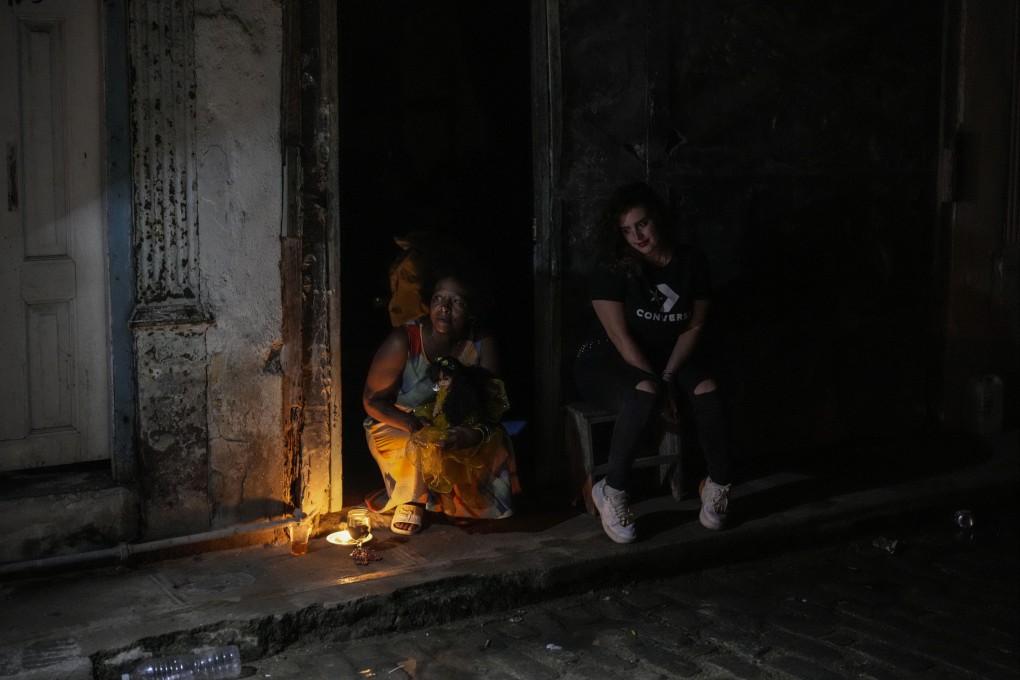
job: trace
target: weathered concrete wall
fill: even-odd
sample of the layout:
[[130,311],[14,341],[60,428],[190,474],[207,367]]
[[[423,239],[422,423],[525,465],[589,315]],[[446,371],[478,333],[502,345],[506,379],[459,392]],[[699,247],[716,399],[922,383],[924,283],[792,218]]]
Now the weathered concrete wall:
[[137,387],[138,456],[143,538],[179,535],[283,513],[289,505],[289,468],[282,453],[280,420],[281,366],[271,359],[281,334],[280,227],[282,196],[282,160],[279,143],[282,12],[278,2],[209,2],[190,0],[131,0],[129,16],[132,74],[132,121],[137,305],[133,317]]
[[137,495],[131,491],[112,482],[108,476],[89,472],[42,475],[36,471],[13,473],[5,477],[0,484],[0,532],[4,537],[0,550],[0,564],[105,549],[134,539],[138,534]]
[[130,327],[133,341],[135,432],[133,451],[114,481],[99,474],[100,483],[60,473],[52,484],[36,477],[17,497],[4,492],[13,539],[0,561],[106,548],[115,543],[184,535],[289,512],[291,468],[281,442],[281,292],[280,245],[282,182],[280,131],[283,12],[279,0],[128,0],[108,10],[125,13],[130,121],[131,229],[134,287]]
[[130,322],[134,337],[137,429],[137,479],[142,496],[141,521],[145,537],[173,535],[203,530],[209,526],[211,504],[208,494],[207,354],[204,335],[212,320],[201,299],[200,261],[196,201],[195,104],[193,6],[191,0],[132,0],[128,3],[133,201],[133,241],[135,270],[135,308]]
[[289,498],[289,469],[283,455],[281,436],[281,366],[270,358],[281,331],[280,272],[280,232],[282,201],[282,160],[280,140],[280,98],[282,38],[282,10],[279,0],[195,1],[196,102],[198,175],[197,196],[202,262],[201,270],[203,302],[216,321],[206,334],[208,394],[208,488],[213,526],[250,520],[286,511]]
[[141,472],[142,514],[145,534],[149,537],[162,537],[201,531],[209,527],[212,501],[208,493],[208,451],[206,393],[206,354],[204,326],[185,326],[136,327],[135,346],[139,387],[137,397],[138,421],[141,426],[138,444]]
[[[591,262],[591,223],[599,199],[617,183],[645,178],[670,198],[689,239],[704,249],[710,261],[716,292],[712,329],[737,428],[763,458],[773,459],[785,452],[818,450],[911,432],[930,417],[930,375],[937,370],[938,352],[930,331],[939,293],[929,277],[934,247],[942,8],[939,4],[862,2],[762,3],[749,1],[605,3],[577,0],[560,4],[563,94],[563,159],[557,188],[563,204],[565,334],[591,320],[581,277]],[[566,369],[576,338],[565,337]]]

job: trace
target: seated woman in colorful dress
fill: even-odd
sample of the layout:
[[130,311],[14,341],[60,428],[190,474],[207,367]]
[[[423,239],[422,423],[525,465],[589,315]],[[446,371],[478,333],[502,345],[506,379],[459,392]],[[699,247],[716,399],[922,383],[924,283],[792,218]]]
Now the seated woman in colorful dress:
[[363,404],[367,414],[365,425],[369,449],[382,474],[385,488],[365,500],[371,510],[382,513],[393,512],[391,529],[400,534],[414,534],[422,528],[424,509],[442,514],[455,522],[509,517],[514,512],[513,496],[520,492],[512,443],[497,419],[501,412],[496,391],[486,419],[450,425],[430,445],[453,452],[474,452],[486,463],[469,474],[454,475],[447,490],[446,483],[431,489],[423,477],[418,454],[408,455],[408,443],[413,435],[432,423],[437,384],[432,364],[440,357],[452,357],[465,367],[479,367],[498,377],[498,351],[494,339],[478,326],[475,313],[479,305],[466,275],[439,277],[429,297],[429,314],[393,330],[377,351],[369,370],[363,394]]

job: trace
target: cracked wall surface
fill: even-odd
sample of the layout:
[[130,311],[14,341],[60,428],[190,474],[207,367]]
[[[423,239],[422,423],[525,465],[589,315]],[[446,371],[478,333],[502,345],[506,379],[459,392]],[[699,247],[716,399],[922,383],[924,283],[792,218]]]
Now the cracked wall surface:
[[280,284],[281,152],[279,135],[282,14],[280,2],[272,0],[195,2],[198,182],[197,201],[202,227],[200,239],[203,262],[201,276],[204,301],[217,321],[208,331],[209,492],[214,526],[282,513],[288,490],[281,441],[280,374],[264,370],[267,357],[280,336],[281,320]]
[[281,333],[280,228],[282,198],[280,128],[282,9],[277,1],[205,2],[192,0],[137,0],[131,4],[133,129],[135,153],[135,231],[138,303],[132,323],[135,334],[138,416],[138,451],[143,533],[147,538],[178,535],[276,516],[289,511],[289,471],[281,443],[281,370],[266,370],[267,357],[278,348]]

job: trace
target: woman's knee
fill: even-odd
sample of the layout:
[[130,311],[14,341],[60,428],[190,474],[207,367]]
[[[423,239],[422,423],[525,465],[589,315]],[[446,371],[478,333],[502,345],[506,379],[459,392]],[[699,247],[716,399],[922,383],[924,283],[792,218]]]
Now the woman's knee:
[[659,387],[657,383],[653,381],[649,380],[644,380],[636,385],[634,389],[644,392],[657,395],[659,392]]
[[717,384],[711,377],[707,379],[703,380],[695,386],[693,393],[695,396],[715,392],[717,388]]

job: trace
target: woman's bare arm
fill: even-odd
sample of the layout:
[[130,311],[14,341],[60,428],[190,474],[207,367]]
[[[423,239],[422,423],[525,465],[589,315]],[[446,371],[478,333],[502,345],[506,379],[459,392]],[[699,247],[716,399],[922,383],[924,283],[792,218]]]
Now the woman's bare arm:
[[367,414],[378,421],[409,432],[413,432],[422,427],[423,423],[416,417],[396,407],[395,400],[402,381],[403,371],[407,361],[409,346],[406,330],[402,328],[395,328],[378,349],[370,366],[363,393],[363,405]]
[[500,367],[499,354],[497,344],[493,337],[487,336],[482,339],[481,344],[479,361],[479,365],[486,369],[494,375],[498,376],[500,373]]

